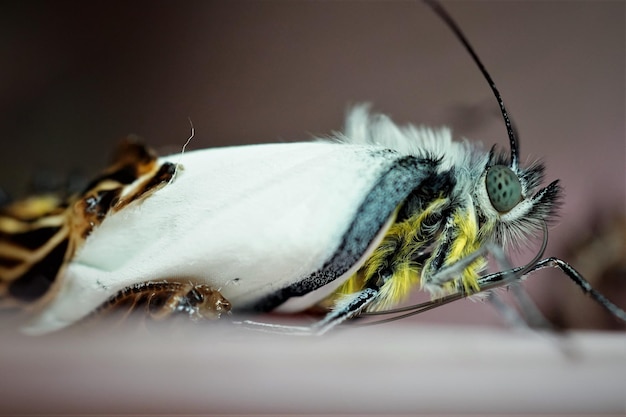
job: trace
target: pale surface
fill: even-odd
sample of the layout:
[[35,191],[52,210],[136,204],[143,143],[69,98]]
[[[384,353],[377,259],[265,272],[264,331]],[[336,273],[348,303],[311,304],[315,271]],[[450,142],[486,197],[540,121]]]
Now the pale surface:
[[151,334],[123,333],[106,337],[82,333],[58,334],[44,338],[32,338],[3,334],[0,360],[3,389],[0,413],[198,413],[202,414],[255,413],[381,414],[416,413],[596,414],[605,413],[623,414],[626,410],[626,336],[622,333],[575,333],[569,339],[475,327],[443,327],[421,326],[405,322],[390,326],[356,329],[342,329],[323,338],[295,338],[236,331],[229,327],[215,326],[176,329],[174,334],[156,329]]

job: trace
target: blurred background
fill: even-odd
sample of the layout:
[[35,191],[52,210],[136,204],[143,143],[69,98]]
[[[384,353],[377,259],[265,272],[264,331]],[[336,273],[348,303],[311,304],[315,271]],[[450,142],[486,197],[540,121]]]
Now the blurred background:
[[[179,151],[190,133],[189,117],[197,132],[188,149],[253,143],[299,141],[340,129],[348,105],[370,101],[376,110],[390,115],[396,122],[452,126],[456,136],[507,147],[506,134],[495,100],[477,68],[447,27],[421,2],[234,1],[109,1],[3,2],[0,6],[0,50],[3,56],[0,75],[0,187],[13,196],[24,195],[36,174],[50,180],[75,174],[91,176],[105,166],[116,141],[129,133],[139,134],[162,153]],[[625,146],[625,2],[449,2],[445,5],[461,26],[495,80],[521,134],[522,161],[542,158],[547,165],[547,181],[559,178],[567,191],[561,217],[551,231],[547,255],[562,256],[574,263],[580,251],[595,243],[598,234],[622,230],[618,242],[625,242],[623,222],[626,201]],[[621,325],[600,311],[558,272],[547,271],[528,281],[530,292],[551,319],[563,327],[614,328]],[[463,301],[414,318],[418,322],[500,325],[501,321],[488,305]],[[589,278],[621,306],[626,306],[623,245],[616,262],[592,256]],[[533,255],[526,254],[513,258],[520,263]],[[608,275],[615,277],[607,284],[599,281]]]
[[[362,1],[95,1],[5,1],[0,4],[0,187],[16,198],[28,191],[33,178],[54,183],[72,174],[90,176],[102,169],[120,137],[137,133],[162,152],[178,152],[190,134],[190,117],[197,133],[188,149],[253,143],[300,141],[341,128],[348,105],[365,101],[402,123],[452,126],[457,136],[507,147],[506,135],[493,95],[470,58],[443,23],[422,2]],[[494,329],[503,322],[488,304],[462,301],[383,327],[340,329],[321,339],[263,337],[212,324],[149,333],[95,334],[78,332],[33,339],[0,329],[0,372],[4,381],[0,414],[224,413],[402,413],[575,415],[624,412],[625,357],[623,333],[576,332],[568,337]],[[551,231],[547,254],[567,258],[615,302],[625,308],[625,111],[625,2],[517,2],[445,2],[493,76],[520,131],[522,160],[544,159],[549,180],[560,178],[567,192],[560,218]],[[620,327],[557,271],[542,271],[525,284],[552,322],[564,327],[606,329]],[[533,255],[527,252],[513,259],[521,264]]]

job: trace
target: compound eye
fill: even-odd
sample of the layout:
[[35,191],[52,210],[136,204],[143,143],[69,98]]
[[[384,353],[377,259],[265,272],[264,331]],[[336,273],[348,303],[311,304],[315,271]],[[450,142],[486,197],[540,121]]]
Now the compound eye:
[[500,213],[506,213],[516,206],[522,200],[521,189],[521,185],[517,176],[509,167],[502,165],[494,165],[488,169],[485,180],[486,182],[487,193],[494,208]]

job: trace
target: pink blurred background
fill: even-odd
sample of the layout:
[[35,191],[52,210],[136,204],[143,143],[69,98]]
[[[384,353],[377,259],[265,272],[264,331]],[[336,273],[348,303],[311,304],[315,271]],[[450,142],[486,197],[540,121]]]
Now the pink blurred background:
[[[0,131],[3,139],[0,154],[0,185],[15,196],[25,189],[33,172],[51,172],[62,176],[76,170],[89,176],[103,167],[117,140],[128,133],[139,133],[153,146],[166,152],[177,152],[190,134],[189,117],[197,133],[188,149],[249,143],[304,140],[340,129],[348,105],[365,101],[402,123],[451,125],[457,135],[507,147],[506,134],[492,95],[471,59],[441,21],[421,2],[387,2],[189,1],[13,2],[0,5],[0,49],[4,51],[0,79]],[[522,160],[545,159],[548,181],[559,177],[567,191],[561,219],[551,232],[547,255],[564,255],[568,243],[591,232],[593,221],[615,212],[624,215],[626,198],[625,171],[625,4],[621,2],[451,2],[446,4],[491,72],[520,131]],[[574,317],[561,318],[567,326],[612,327],[606,316],[588,324],[583,321],[596,306],[583,299],[567,280],[554,273],[543,273],[529,283],[532,295],[549,312],[564,304],[574,305]],[[418,321],[499,325],[500,319],[486,305],[466,301],[419,316]],[[624,307],[626,299],[623,294],[607,294]]]
[[[238,1],[101,1],[3,2],[0,6],[0,135],[0,186],[16,195],[27,188],[28,178],[39,171],[62,177],[76,169],[89,176],[102,168],[119,137],[135,132],[163,151],[177,152],[190,134],[188,118],[192,119],[197,133],[189,148],[300,140],[341,128],[346,106],[366,100],[401,123],[450,124],[458,135],[506,147],[505,132],[493,97],[470,58],[439,19],[420,2]],[[576,332],[565,337],[478,327],[502,325],[499,317],[486,304],[463,301],[384,327],[342,329],[318,339],[265,337],[220,326],[179,328],[174,332],[99,334],[77,332],[34,338],[16,335],[0,325],[0,371],[4,383],[0,414],[187,413],[380,413],[583,415],[623,414],[626,360],[623,333]],[[593,226],[613,212],[625,216],[625,10],[625,2],[445,2],[496,80],[521,134],[522,159],[542,157],[548,165],[547,180],[561,178],[567,193],[559,224],[552,228],[547,254],[573,257],[566,248],[594,231]],[[609,328],[616,326],[559,273],[543,272],[527,282],[533,296],[550,316],[566,326]],[[623,280],[606,292],[622,306],[626,306]]]

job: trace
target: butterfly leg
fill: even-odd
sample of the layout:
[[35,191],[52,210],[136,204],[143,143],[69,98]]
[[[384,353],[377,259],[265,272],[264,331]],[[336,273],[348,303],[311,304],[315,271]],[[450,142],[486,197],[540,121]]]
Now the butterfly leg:
[[236,323],[249,329],[263,332],[302,336],[322,335],[331,329],[345,321],[357,315],[374,300],[379,291],[371,288],[366,288],[356,293],[350,294],[339,301],[335,308],[322,319],[308,326],[295,326],[265,323],[248,320]]
[[626,312],[606,298],[605,296],[594,289],[591,285],[579,272],[566,262],[556,257],[549,257],[536,262],[528,271],[523,271],[524,267],[517,268],[507,271],[487,275],[481,278],[480,282],[481,288],[489,289],[507,285],[519,277],[521,273],[526,276],[545,268],[555,268],[560,270],[582,290],[584,294],[588,296],[603,307],[616,318],[626,322]]
[[[457,280],[470,265],[480,259],[491,255],[501,268],[502,273],[512,278],[508,284],[512,294],[524,317],[520,316],[517,310],[507,303],[503,299],[498,293],[490,291],[484,294],[485,299],[499,312],[506,322],[514,328],[523,329],[529,327],[542,328],[551,326],[520,284],[519,280],[514,278],[519,277],[519,272],[515,273],[503,249],[493,244],[488,244],[482,246],[476,251],[453,263],[442,268],[428,278],[427,289],[436,290],[443,287],[446,283]],[[479,277],[477,284],[479,289],[476,293],[483,293]],[[543,253],[543,246],[539,253]],[[537,259],[533,259],[532,264]]]

